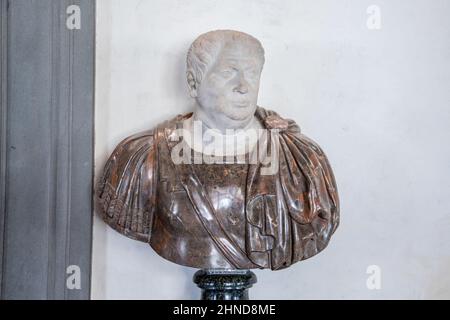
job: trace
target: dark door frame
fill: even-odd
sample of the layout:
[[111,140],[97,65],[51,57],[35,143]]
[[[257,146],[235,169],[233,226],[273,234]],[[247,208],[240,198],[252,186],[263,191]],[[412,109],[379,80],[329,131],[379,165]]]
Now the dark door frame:
[[92,190],[93,182],[95,32],[95,0],[0,0],[0,68],[1,82],[0,98],[1,102],[0,117],[0,286],[2,299],[90,299],[90,288],[92,233]]

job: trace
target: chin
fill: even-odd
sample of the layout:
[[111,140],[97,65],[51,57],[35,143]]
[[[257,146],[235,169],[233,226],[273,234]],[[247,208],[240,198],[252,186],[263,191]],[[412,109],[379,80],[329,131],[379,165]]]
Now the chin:
[[223,113],[229,118],[236,121],[243,121],[254,115],[254,114],[256,110],[256,105],[248,105],[250,106],[243,107],[231,106],[225,109]]

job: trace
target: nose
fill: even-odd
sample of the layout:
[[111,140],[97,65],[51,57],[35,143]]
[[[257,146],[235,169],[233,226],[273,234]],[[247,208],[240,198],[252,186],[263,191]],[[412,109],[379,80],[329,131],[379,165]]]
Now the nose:
[[242,94],[246,94],[248,91],[248,84],[243,75],[241,74],[243,73],[239,73],[238,77],[238,81],[236,85],[233,89],[233,92],[238,92]]

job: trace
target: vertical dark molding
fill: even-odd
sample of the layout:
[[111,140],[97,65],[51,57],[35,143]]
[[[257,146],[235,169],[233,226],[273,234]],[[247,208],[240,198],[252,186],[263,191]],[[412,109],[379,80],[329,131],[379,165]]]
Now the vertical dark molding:
[[[1,298],[6,299],[90,299],[92,223],[93,131],[94,115],[95,0],[15,0],[9,2],[9,9],[6,14],[7,0],[1,0],[1,23],[2,27],[1,54],[2,89],[0,174],[2,179],[0,185],[1,259]],[[69,30],[66,26],[68,5],[77,5],[81,11],[81,29]],[[67,267],[72,265],[80,268],[81,289],[67,289]]]
[[7,12],[8,0],[1,0],[0,7],[0,293],[2,292],[3,274],[3,267],[4,261],[3,257],[5,241],[4,243],[6,224],[6,144],[7,106],[7,27]]

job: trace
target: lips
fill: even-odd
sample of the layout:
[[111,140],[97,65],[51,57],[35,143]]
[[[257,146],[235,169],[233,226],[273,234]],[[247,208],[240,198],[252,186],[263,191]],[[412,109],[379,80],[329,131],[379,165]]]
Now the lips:
[[247,107],[249,103],[247,102],[235,102],[234,105],[238,107]]

